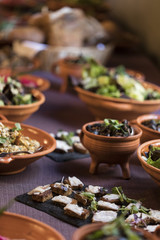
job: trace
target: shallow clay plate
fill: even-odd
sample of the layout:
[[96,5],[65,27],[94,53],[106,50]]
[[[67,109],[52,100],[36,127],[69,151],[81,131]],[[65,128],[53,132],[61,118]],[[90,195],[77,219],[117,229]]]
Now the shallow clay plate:
[[[31,163],[35,161],[41,157],[53,151],[56,147],[56,140],[46,132],[40,129],[33,127],[29,125],[21,124],[22,132],[22,134],[38,141],[42,147],[42,150],[39,151],[32,154],[17,155],[13,155],[4,157],[0,157],[0,175],[5,175],[14,174],[22,171]],[[2,118],[4,119],[0,121],[1,122],[6,126],[12,128],[16,125],[14,124],[16,123],[8,121],[4,116],[0,115],[1,119]]]
[[58,231],[43,223],[34,219],[28,217],[13,213],[6,212],[1,216],[0,217],[0,226],[1,226],[0,230],[0,234],[5,237],[7,237],[13,239],[38,240],[42,239],[55,240],[65,240],[65,239]]

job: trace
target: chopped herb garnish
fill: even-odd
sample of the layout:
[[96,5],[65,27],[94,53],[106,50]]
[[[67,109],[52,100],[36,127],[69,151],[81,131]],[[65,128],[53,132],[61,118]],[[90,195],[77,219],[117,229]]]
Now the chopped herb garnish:
[[4,144],[5,143],[7,139],[4,137],[0,137],[0,144]]
[[112,193],[117,194],[120,196],[120,200],[123,204],[124,202],[129,203],[134,203],[138,202],[134,199],[128,198],[124,193],[121,186],[117,187],[112,188],[111,192],[112,190]]
[[13,130],[11,131],[16,131],[14,130],[18,131],[21,131],[22,129],[20,123],[15,123],[15,127],[11,129]]

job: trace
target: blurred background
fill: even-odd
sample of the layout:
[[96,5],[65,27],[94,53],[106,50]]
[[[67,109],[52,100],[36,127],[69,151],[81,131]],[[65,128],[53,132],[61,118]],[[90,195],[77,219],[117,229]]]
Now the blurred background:
[[70,54],[85,54],[95,58],[100,63],[105,64],[113,51],[130,52],[139,52],[143,53],[151,58],[158,67],[160,64],[160,33],[158,29],[160,19],[159,12],[160,2],[157,0],[152,1],[142,0],[71,0],[41,0],[37,1],[33,0],[0,0],[0,69],[9,67],[16,68],[23,65],[28,66],[33,64],[35,68],[54,72],[60,58],[64,58]]

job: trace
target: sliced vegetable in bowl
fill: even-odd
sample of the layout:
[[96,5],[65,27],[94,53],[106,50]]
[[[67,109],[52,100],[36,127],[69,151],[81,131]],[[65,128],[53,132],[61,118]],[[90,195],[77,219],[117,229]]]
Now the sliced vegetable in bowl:
[[36,101],[35,97],[33,95],[31,92],[31,90],[25,87],[17,80],[10,77],[8,77],[0,76],[0,86],[1,84],[0,91],[0,106],[11,105],[21,105],[30,104]]
[[146,157],[144,157],[144,161],[145,159],[147,163],[159,169],[160,169],[160,146],[157,146],[149,145],[149,151],[147,152],[145,152]]
[[97,94],[104,96],[118,98],[123,98],[132,99],[140,101],[155,99],[160,99],[160,92],[157,91],[151,88],[145,88],[140,80],[130,74],[130,72],[126,70],[124,66],[119,66],[115,68],[107,68],[99,64],[93,60],[92,61],[86,68],[84,68],[82,75],[81,85],[80,85],[83,89],[88,90]]

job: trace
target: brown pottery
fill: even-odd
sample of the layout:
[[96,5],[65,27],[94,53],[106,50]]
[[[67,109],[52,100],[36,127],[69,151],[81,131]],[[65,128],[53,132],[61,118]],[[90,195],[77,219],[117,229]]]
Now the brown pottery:
[[[28,165],[37,160],[41,157],[53,151],[56,147],[56,140],[48,133],[40,129],[33,127],[29,125],[21,124],[22,132],[23,135],[31,138],[37,140],[42,148],[43,149],[39,151],[32,154],[18,155],[13,155],[5,157],[0,157],[0,175],[8,175],[18,173],[24,170]],[[4,125],[12,128],[15,127],[15,123],[13,122],[8,121],[4,116],[0,115],[1,121]]]
[[73,76],[77,78],[78,79],[80,79],[82,77],[82,73],[83,67],[87,64],[81,64],[66,62],[65,59],[60,59],[58,63],[59,70],[59,74],[62,79],[63,82],[62,83],[60,91],[62,92],[66,92],[68,85],[68,78],[69,76]]
[[0,235],[11,239],[15,239],[38,240],[42,239],[55,240],[65,240],[65,238],[55,229],[44,223],[26,216],[8,212],[4,212],[2,216],[0,216]]
[[132,121],[132,122],[138,125],[142,130],[142,135],[140,140],[142,144],[143,143],[147,141],[156,139],[160,139],[160,132],[152,129],[148,127],[143,125],[142,123],[145,121],[154,119],[155,120],[160,120],[160,115],[156,114],[150,114],[146,115],[142,115],[138,117],[136,117],[138,118]]
[[84,125],[83,124],[81,135],[81,141],[83,144],[88,150],[90,154],[92,160],[90,166],[89,172],[93,174],[96,173],[99,164],[101,163],[105,163],[111,165],[115,164],[119,164],[121,168],[123,177],[125,179],[130,179],[129,160],[131,156],[134,152],[135,152],[139,145],[142,132],[140,128],[136,126],[131,125],[134,129],[135,133],[133,136],[125,137],[110,137],[106,136],[96,135],[86,130],[87,125],[92,125],[96,123],[101,123],[104,121],[94,121],[96,122],[91,122]]
[[39,90],[33,89],[32,92],[33,96],[37,99],[36,100],[34,103],[22,105],[12,105],[0,106],[0,114],[2,114],[7,117],[8,120],[16,122],[22,122],[28,118],[35,112],[39,109],[40,105],[44,103],[45,99],[45,97]]
[[[95,231],[99,229],[105,225],[104,223],[91,223],[93,224],[88,224],[77,229],[74,233],[72,237],[72,240],[85,240],[85,237],[89,234],[90,234]],[[142,229],[137,228],[136,230],[134,229],[135,231],[142,232],[146,238],[146,240],[158,240],[159,238],[154,234],[152,234]]]
[[139,146],[138,150],[137,151],[137,155],[140,162],[145,171],[147,172],[158,185],[160,185],[160,169],[157,168],[149,164],[144,160],[142,156],[145,156],[144,152],[148,152],[149,148],[149,145],[151,145],[155,146],[160,147],[160,139],[156,139],[158,140],[154,140],[148,141]]
[[[139,101],[131,99],[127,99],[117,98],[102,96],[98,94],[83,89],[79,87],[75,87],[76,92],[77,92],[80,99],[86,104],[88,108],[94,116],[95,116],[96,120],[107,118],[118,119],[118,120],[125,119],[131,120],[136,118],[140,115],[144,114],[148,114],[157,111],[160,107],[160,99],[156,100],[149,100]],[[143,86],[147,88],[151,88],[160,92],[160,87],[145,81],[142,81]]]

